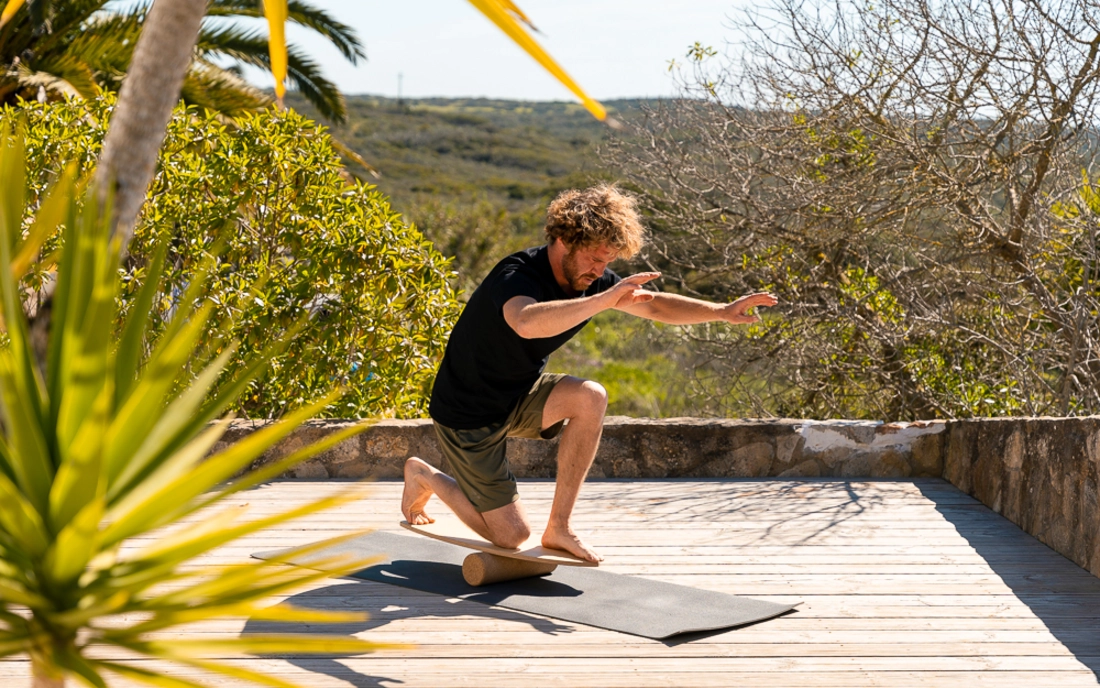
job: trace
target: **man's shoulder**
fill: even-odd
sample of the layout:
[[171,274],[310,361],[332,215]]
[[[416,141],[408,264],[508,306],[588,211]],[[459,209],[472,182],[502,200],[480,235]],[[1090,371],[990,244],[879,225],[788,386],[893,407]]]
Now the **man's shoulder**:
[[499,261],[480,284],[467,304],[486,304],[491,302],[498,311],[512,297],[520,295],[529,296],[538,301],[546,300],[548,290],[545,273],[549,265],[545,253],[545,247],[535,247],[513,253]]
[[507,267],[524,267],[534,269],[538,267],[540,262],[548,260],[546,256],[547,250],[547,246],[535,246],[512,253],[501,260],[497,265],[493,272],[497,272],[500,268]]
[[509,278],[516,275],[521,275],[535,282],[543,282],[546,278],[544,273],[549,265],[545,246],[529,248],[513,253],[499,261],[486,277],[484,282],[491,282]]

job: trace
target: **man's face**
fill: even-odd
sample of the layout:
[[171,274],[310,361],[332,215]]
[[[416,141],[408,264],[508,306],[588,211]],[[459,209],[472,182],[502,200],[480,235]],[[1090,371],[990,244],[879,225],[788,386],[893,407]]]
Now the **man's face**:
[[604,245],[597,245],[588,247],[574,247],[569,249],[562,260],[562,271],[565,278],[572,289],[577,292],[583,292],[597,279],[602,275],[606,267],[618,257],[618,251]]

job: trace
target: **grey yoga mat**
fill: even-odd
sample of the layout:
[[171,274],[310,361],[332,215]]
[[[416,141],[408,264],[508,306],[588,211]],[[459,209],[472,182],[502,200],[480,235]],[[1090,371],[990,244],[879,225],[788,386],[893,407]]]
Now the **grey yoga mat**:
[[[792,610],[794,605],[780,604],[605,571],[595,568],[560,566],[550,575],[475,587],[466,584],[461,573],[462,561],[472,550],[423,537],[374,532],[290,561],[304,568],[319,558],[346,553],[360,558],[381,555],[384,561],[356,573],[354,577],[546,616],[654,639],[664,639],[686,633],[727,629],[769,619]],[[267,559],[287,551],[279,550],[252,554],[257,559]]]

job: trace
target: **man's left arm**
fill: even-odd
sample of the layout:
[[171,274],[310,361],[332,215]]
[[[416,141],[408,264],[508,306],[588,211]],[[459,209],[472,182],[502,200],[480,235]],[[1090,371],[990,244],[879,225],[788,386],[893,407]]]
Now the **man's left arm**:
[[699,324],[707,322],[724,321],[733,324],[750,324],[760,321],[759,316],[747,312],[754,307],[769,307],[778,304],[776,297],[768,293],[756,293],[747,295],[727,304],[720,304],[670,293],[656,292],[653,299],[617,308],[630,314],[668,324],[679,325]]

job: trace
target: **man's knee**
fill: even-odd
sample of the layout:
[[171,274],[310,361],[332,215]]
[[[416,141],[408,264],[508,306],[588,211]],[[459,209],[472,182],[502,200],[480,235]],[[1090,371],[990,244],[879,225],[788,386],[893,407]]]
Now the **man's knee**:
[[526,523],[513,524],[506,528],[492,531],[492,543],[504,548],[513,549],[518,547],[529,539],[531,535],[531,531],[529,527]]
[[508,505],[482,513],[483,518],[488,529],[490,542],[498,546],[511,549],[517,547],[529,539],[531,535],[530,526],[523,507],[521,501],[517,500]]
[[581,387],[581,391],[580,400],[587,413],[602,415],[606,410],[608,402],[608,395],[606,390],[600,383],[590,380],[585,380]]

